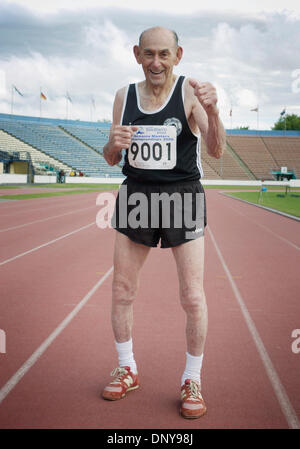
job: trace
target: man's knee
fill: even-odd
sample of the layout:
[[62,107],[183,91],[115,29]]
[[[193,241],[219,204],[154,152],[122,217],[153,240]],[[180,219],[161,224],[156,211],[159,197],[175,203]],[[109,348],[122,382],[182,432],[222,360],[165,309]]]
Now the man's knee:
[[119,275],[115,275],[113,282],[112,289],[112,296],[113,302],[122,305],[130,305],[136,297],[137,289],[137,282],[124,276]]
[[206,300],[205,296],[204,291],[203,289],[196,289],[198,290],[190,289],[188,288],[181,292],[181,304],[184,310],[188,313],[203,313],[206,309]]

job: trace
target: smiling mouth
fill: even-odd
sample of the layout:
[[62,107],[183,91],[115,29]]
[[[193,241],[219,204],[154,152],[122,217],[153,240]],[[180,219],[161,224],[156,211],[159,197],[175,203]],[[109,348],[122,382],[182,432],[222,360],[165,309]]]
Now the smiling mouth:
[[150,72],[155,75],[159,75],[163,73],[163,70],[159,72],[153,72],[151,69]]

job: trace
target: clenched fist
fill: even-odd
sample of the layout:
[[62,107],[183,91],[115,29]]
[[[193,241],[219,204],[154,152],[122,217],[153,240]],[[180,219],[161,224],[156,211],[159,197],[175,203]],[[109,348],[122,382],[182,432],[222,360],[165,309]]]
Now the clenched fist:
[[128,149],[131,144],[131,140],[134,133],[138,130],[138,126],[112,125],[110,132],[109,143],[110,146],[113,151],[119,151],[123,149]]
[[114,165],[120,162],[122,157],[121,150],[129,148],[133,134],[138,130],[137,126],[112,125],[110,132],[109,140],[107,144],[103,148],[103,154],[106,160],[109,165]]
[[200,82],[191,78],[188,83],[192,86],[194,90],[194,94],[198,99],[200,103],[208,115],[213,114],[218,114],[218,109],[216,105],[217,103],[217,95],[215,87],[211,83],[207,82]]

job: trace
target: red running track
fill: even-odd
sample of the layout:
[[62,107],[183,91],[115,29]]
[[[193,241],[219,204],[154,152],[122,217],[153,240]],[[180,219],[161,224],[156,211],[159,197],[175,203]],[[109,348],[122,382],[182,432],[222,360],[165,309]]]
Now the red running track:
[[203,394],[209,411],[201,419],[189,421],[179,416],[180,380],[185,361],[185,318],[179,304],[176,268],[170,250],[153,249],[142,270],[139,294],[135,304],[134,350],[141,378],[141,388],[119,402],[102,401],[101,392],[117,362],[110,322],[110,299],[114,231],[110,229],[101,230],[95,225],[97,193],[0,203],[0,280],[1,284],[0,325],[6,336],[6,353],[0,353],[0,428],[71,428],[132,429],[257,428],[263,429],[300,428],[300,354],[292,351],[292,330],[300,328],[299,279],[299,259],[300,237],[298,222],[224,196],[216,190],[206,190],[209,227],[206,232],[205,290],[208,303],[209,327],[202,372]]

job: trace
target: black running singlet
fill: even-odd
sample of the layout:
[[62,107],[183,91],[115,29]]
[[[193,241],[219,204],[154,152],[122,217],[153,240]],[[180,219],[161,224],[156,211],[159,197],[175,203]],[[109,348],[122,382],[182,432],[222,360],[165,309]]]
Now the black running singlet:
[[[156,111],[150,112],[143,110],[140,105],[138,88],[137,84],[130,84],[125,95],[123,111],[121,122],[122,125],[155,125],[176,126],[177,134],[177,141],[176,162],[174,167],[170,169],[149,169],[137,168],[130,164],[128,157],[128,152],[132,149],[126,150],[124,165],[122,171],[124,175],[131,179],[139,182],[152,183],[162,183],[186,181],[192,181],[200,179],[203,175],[201,163],[201,137],[197,136],[191,131],[185,115],[183,96],[183,88],[184,76],[181,76],[176,79],[169,96],[164,105]],[[156,145],[154,157],[159,157],[158,146]],[[150,151],[154,150],[149,145]]]

